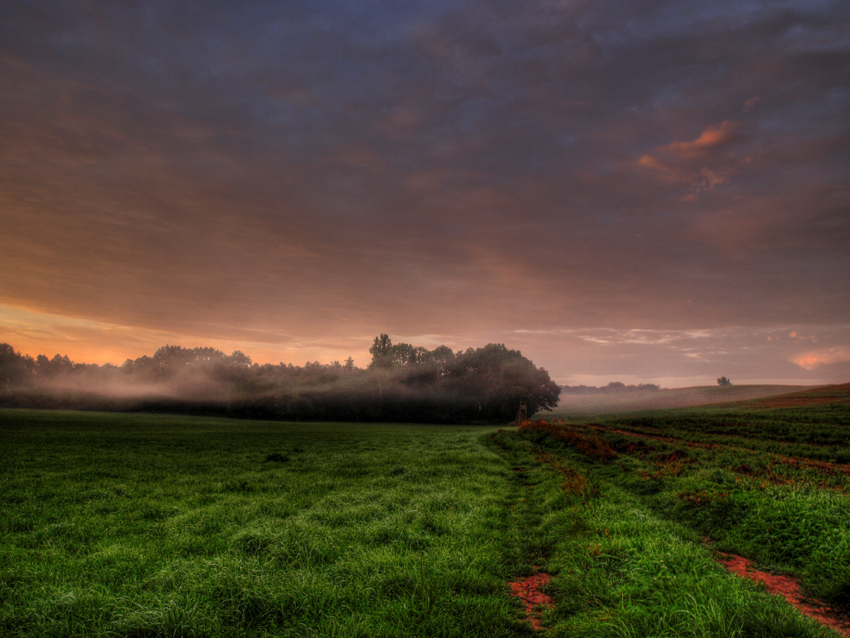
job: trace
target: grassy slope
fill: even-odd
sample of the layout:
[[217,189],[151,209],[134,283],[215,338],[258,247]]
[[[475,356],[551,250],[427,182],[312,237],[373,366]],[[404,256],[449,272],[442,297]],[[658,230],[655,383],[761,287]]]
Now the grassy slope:
[[846,406],[850,405],[850,383],[844,383],[812,388],[768,398],[760,398],[756,400],[741,403],[737,406],[730,406],[748,410],[761,409],[779,409],[802,408],[809,409],[829,405],[841,405]]
[[552,417],[565,416],[613,414],[644,410],[667,409],[714,404],[756,399],[784,394],[805,389],[804,386],[770,385],[734,385],[724,387],[714,386],[668,389],[654,391],[580,395],[562,394],[558,407],[553,411]]
[[690,408],[638,412],[594,417],[588,420],[612,429],[620,428],[649,435],[659,435],[693,442],[717,444],[842,464],[850,464],[850,383],[820,387],[777,396]]

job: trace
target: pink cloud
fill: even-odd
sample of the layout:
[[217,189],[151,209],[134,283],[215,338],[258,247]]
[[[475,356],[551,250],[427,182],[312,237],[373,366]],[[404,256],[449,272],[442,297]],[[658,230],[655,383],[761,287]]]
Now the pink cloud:
[[653,156],[648,154],[644,154],[638,159],[638,164],[642,167],[664,171],[669,171],[673,169]]
[[672,155],[681,159],[687,159],[705,155],[712,150],[726,145],[741,138],[737,131],[740,123],[729,121],[725,121],[718,124],[707,127],[698,138],[689,141],[677,142],[656,149],[657,153]]
[[637,161],[639,167],[653,171],[667,179],[679,183],[690,191],[683,201],[694,201],[697,197],[698,193],[709,190],[729,181],[730,176],[735,172],[738,161],[731,156],[729,148],[744,138],[738,131],[740,124],[729,120],[705,128],[697,138],[684,141],[674,141],[669,144],[657,147],[653,152],[642,155]]
[[850,349],[843,347],[834,347],[827,349],[803,353],[791,359],[793,363],[806,370],[814,370],[823,366],[841,363],[850,362]]

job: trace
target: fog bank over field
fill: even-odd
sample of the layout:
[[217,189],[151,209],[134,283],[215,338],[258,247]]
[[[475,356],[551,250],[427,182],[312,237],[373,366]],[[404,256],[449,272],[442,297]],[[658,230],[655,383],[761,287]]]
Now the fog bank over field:
[[218,414],[269,419],[369,421],[385,420],[452,423],[484,422],[491,423],[508,422],[516,416],[521,402],[525,402],[529,415],[556,406],[560,389],[545,371],[517,352],[497,343],[456,352],[442,345],[432,350],[403,343],[394,344],[386,334],[375,338],[370,366],[359,369],[350,357],[345,362],[259,365],[239,350],[229,355],[212,348],[161,347],[153,355],[125,361],[122,366],[75,363],[66,356],[39,356],[34,359],[16,352],[10,344],[0,344],[0,380],[3,390],[0,405],[19,407],[58,407],[111,410],[152,410]]
[[572,416],[602,414],[614,414],[646,410],[669,409],[700,406],[751,400],[797,392],[812,387],[799,385],[764,385],[701,386],[685,388],[665,389],[656,387],[640,389],[615,391],[599,391],[605,388],[594,388],[598,391],[575,392],[568,388],[562,391],[558,405],[553,411],[553,416]]

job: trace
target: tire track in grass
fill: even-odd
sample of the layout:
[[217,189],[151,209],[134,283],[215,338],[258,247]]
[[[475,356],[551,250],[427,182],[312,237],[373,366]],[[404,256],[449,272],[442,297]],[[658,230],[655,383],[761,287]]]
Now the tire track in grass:
[[514,479],[521,495],[517,497],[516,505],[512,514],[513,523],[520,538],[521,544],[517,551],[522,572],[530,567],[532,574],[507,583],[512,595],[523,603],[526,620],[534,632],[546,630],[541,618],[543,611],[552,608],[554,604],[552,598],[541,590],[551,580],[551,575],[543,570],[537,561],[545,562],[549,556],[545,546],[539,546],[532,540],[536,537],[535,528],[539,526],[541,514],[534,491],[536,485],[534,473],[541,467],[534,467],[535,460],[539,465],[540,459],[510,457],[512,450],[506,447],[497,446],[501,448],[502,455],[510,464]]
[[[544,629],[541,618],[542,611],[553,606],[552,598],[540,590],[550,581],[552,575],[541,571],[540,565],[531,565],[534,572],[531,576],[507,583],[513,596],[521,600],[525,607],[526,620],[534,631],[540,631]],[[519,500],[527,511],[521,520],[526,524],[522,527],[527,527],[531,518],[539,518],[533,493],[536,483],[526,483],[528,476],[526,467],[514,465],[513,470],[518,483],[522,484],[527,495]]]
[[[547,629],[543,624],[541,615],[554,607],[554,600],[542,591],[552,578],[551,574],[541,570],[540,565],[532,564],[532,575],[508,583],[513,595],[524,603],[527,620],[534,631],[541,631]],[[535,470],[556,476],[561,491],[586,498],[592,495],[598,496],[598,490],[590,486],[584,476],[572,467],[564,464],[555,456],[538,447],[529,450],[533,456]],[[520,465],[518,461],[512,464],[515,480],[523,489],[526,496],[519,499],[525,510],[524,515],[517,519],[523,522],[523,531],[529,534],[535,533],[534,527],[538,527],[541,514],[534,489],[536,485],[528,473],[532,463],[530,455],[525,458],[525,465]],[[538,554],[530,553],[526,547],[525,558],[549,560],[548,550],[544,546]]]

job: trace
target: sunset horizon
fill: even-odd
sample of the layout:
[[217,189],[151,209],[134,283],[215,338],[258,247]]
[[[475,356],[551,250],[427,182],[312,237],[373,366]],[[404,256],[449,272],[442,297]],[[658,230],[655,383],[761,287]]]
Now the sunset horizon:
[[839,2],[721,3],[698,7],[657,1],[641,7],[626,2],[504,4],[473,1],[458,3],[258,3],[211,8],[204,3],[152,2],[136,7],[29,1],[4,8],[0,34],[0,338],[24,355],[65,355],[77,362],[120,365],[169,345],[242,351],[259,364],[353,361],[365,368],[375,335],[431,349],[443,344],[456,351],[497,343],[520,351],[561,385],[656,384],[667,388],[711,385],[723,375],[736,384],[824,385],[850,382],[850,37],[850,8]]

